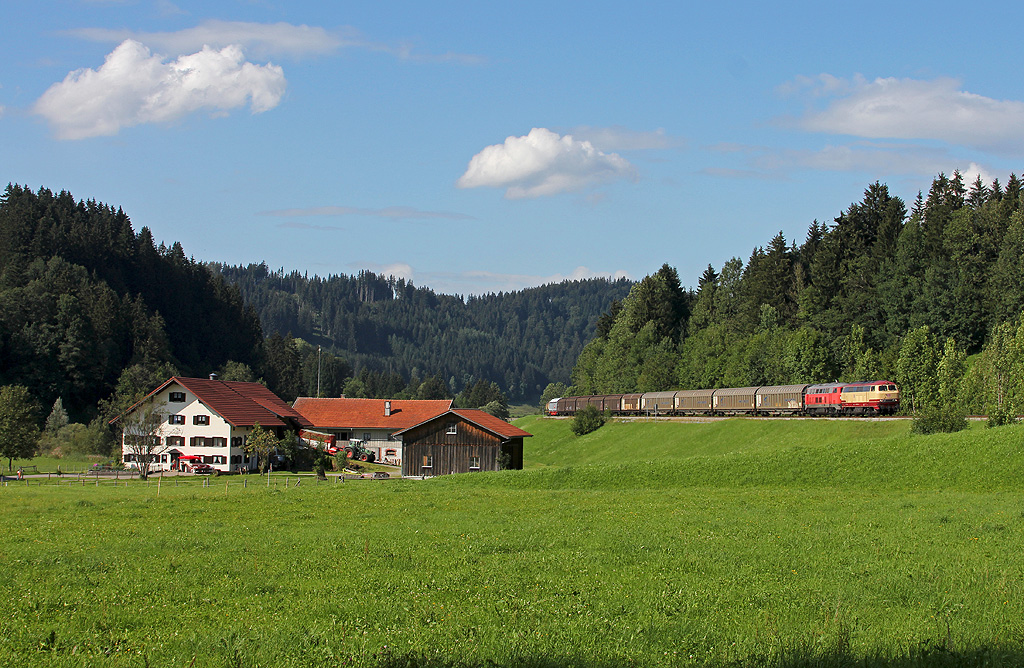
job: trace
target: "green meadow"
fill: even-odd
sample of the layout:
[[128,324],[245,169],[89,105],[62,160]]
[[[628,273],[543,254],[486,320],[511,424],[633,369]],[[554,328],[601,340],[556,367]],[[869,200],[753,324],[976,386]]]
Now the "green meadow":
[[765,666],[1024,666],[1024,427],[977,428],[955,435],[910,436],[907,422],[734,420],[712,423],[613,423],[586,437],[573,438],[567,421],[532,417],[517,423],[536,435],[526,443],[526,471],[450,476],[424,481],[389,480],[265,485],[258,477],[181,481],[78,486],[13,483],[1,488],[3,539],[0,543],[0,665],[35,666]]

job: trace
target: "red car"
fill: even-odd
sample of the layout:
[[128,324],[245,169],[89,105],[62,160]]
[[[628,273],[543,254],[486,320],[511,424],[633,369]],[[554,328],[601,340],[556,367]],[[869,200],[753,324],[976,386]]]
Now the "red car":
[[206,475],[210,475],[214,473],[215,469],[211,465],[203,463],[199,463],[192,466],[191,470],[193,474]]

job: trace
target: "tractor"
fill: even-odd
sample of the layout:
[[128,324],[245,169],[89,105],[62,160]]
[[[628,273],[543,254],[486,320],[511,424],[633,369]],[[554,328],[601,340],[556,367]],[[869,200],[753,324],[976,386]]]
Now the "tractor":
[[348,459],[357,460],[365,462],[374,462],[376,457],[375,453],[363,446],[362,442],[357,440],[351,440],[345,447],[345,452]]

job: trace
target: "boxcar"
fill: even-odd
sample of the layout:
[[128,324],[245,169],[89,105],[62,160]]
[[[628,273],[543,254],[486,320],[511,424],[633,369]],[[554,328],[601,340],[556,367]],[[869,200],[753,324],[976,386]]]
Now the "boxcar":
[[755,397],[758,387],[746,387],[744,388],[724,388],[715,390],[713,396],[713,412],[723,414],[733,414],[754,413],[756,409]]
[[677,413],[684,414],[710,414],[712,411],[712,402],[714,390],[708,389],[701,390],[686,390],[675,392],[675,409]]
[[619,412],[623,414],[632,415],[641,413],[642,409],[642,405],[641,401],[643,395],[638,393],[627,394],[622,395],[620,403]]
[[758,413],[781,414],[798,414],[804,411],[804,396],[808,385],[763,386],[757,389],[756,396],[756,408]]
[[558,398],[557,409],[558,415],[571,415],[575,413],[577,409],[577,403],[580,397],[564,397],[559,399]]
[[671,414],[674,409],[674,397],[677,392],[671,391],[663,392],[650,392],[642,394],[642,408],[644,412],[659,414]]
[[580,397],[577,406],[577,410],[580,410],[587,406],[594,406],[601,412],[614,410],[618,403],[618,400],[621,395],[595,395],[591,396]]

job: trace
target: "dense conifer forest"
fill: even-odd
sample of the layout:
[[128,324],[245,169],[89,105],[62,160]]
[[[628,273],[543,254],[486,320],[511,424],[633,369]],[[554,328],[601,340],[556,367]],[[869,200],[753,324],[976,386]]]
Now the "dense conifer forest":
[[356,276],[332,275],[324,278],[292,272],[270,271],[265,264],[238,266],[210,265],[239,289],[245,302],[255,308],[266,331],[290,335],[321,346],[346,359],[357,370],[367,369],[394,374],[406,379],[441,376],[452,395],[482,379],[497,383],[511,399],[535,398],[552,380],[565,380],[602,311],[629,292],[631,282],[596,279],[566,282],[512,292],[463,297],[438,294],[399,278],[379,276],[365,270]]
[[908,212],[903,201],[877,182],[829,224],[812,223],[802,244],[789,243],[780,232],[764,246],[754,248],[747,262],[735,257],[718,270],[709,264],[693,292],[682,289],[677,272],[667,265],[635,285],[627,299],[617,303],[600,319],[595,338],[587,344],[573,371],[571,393],[588,394],[880,379],[895,379],[904,389],[904,407],[910,410],[941,406],[974,413],[1024,412],[1024,329],[1019,322],[1024,304],[1024,215],[1020,180],[1012,174],[1005,185],[977,180],[968,187],[956,173],[936,176],[926,196],[920,193]]
[[73,418],[86,419],[96,415],[98,401],[107,398],[121,381],[128,383],[133,376],[144,382],[172,370],[184,373],[207,373],[230,360],[256,367],[261,357],[262,333],[256,313],[244,304],[237,290],[190,258],[179,243],[156,245],[147,227],[134,232],[128,215],[120,209],[93,201],[76,201],[69,192],[35,191],[15,185],[6,187],[0,206],[0,385],[24,385],[41,406],[49,407],[59,397]]
[[9,185],[0,199],[0,386],[25,386],[39,409],[40,421],[57,401],[73,420],[107,419],[172,374],[204,376],[215,371],[224,379],[261,380],[287,401],[299,395],[358,396],[431,398],[476,395],[469,390],[486,380],[511,398],[536,397],[552,379],[565,379],[601,313],[629,292],[629,281],[588,280],[471,298],[441,295],[400,280],[363,272],[356,276],[307,277],[298,273],[270,272],[264,264],[235,267],[195,262],[178,242],[157,244],[146,226],[135,232],[128,215],[121,209],[94,201],[77,201],[71,193]]
[[173,373],[202,376],[215,370],[224,379],[261,380],[286,400],[302,395],[430,398],[458,396],[461,406],[478,399],[506,411],[506,401],[535,398],[542,390],[599,393],[885,378],[901,383],[907,410],[954,404],[962,411],[1004,414],[1024,411],[1024,286],[1024,212],[1021,180],[966,185],[958,173],[940,176],[909,207],[879,182],[829,223],[812,222],[802,243],[788,242],[781,232],[745,260],[734,258],[718,268],[709,265],[691,289],[668,264],[638,283],[597,279],[466,298],[439,294],[406,281],[367,273],[321,277],[269,269],[264,263],[239,266],[196,262],[179,243],[157,244],[146,226],[135,232],[124,210],[93,201],[78,201],[69,193],[9,185],[0,199],[0,386],[25,386],[42,413],[58,402],[73,420],[105,419]]

